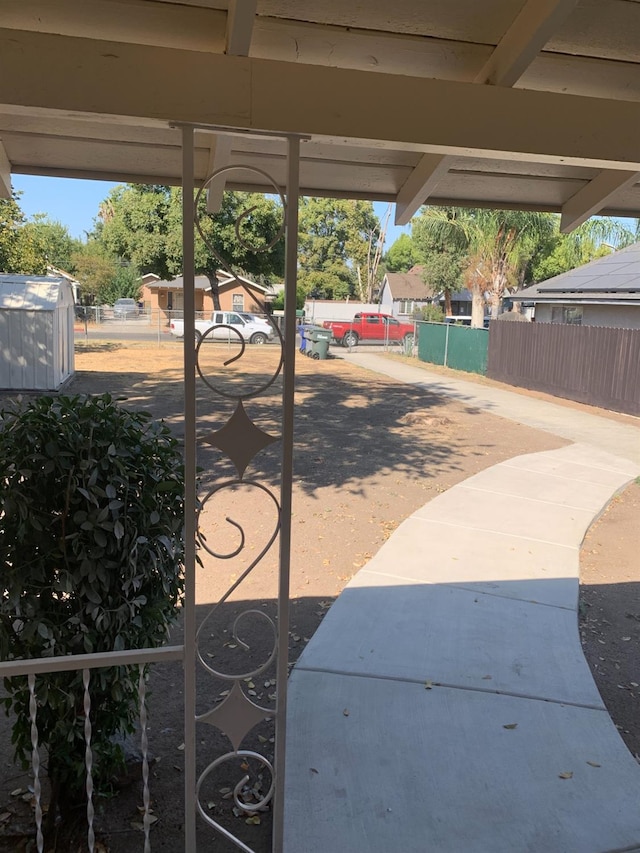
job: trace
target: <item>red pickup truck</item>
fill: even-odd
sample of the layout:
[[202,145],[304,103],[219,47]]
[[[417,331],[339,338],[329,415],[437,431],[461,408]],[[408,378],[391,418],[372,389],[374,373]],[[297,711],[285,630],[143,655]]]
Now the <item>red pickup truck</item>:
[[414,324],[402,323],[390,315],[378,313],[356,313],[352,321],[323,321],[323,327],[331,330],[334,339],[346,347],[356,346],[359,342],[382,343],[397,342],[412,343],[414,336]]

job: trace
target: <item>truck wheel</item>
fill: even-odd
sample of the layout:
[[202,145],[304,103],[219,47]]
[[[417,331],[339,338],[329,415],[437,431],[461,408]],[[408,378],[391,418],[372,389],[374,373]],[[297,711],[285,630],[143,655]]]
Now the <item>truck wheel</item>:
[[250,339],[250,343],[255,344],[259,344],[261,345],[266,343],[267,339],[266,335],[258,332],[253,334]]
[[344,336],[342,340],[342,345],[348,348],[356,346],[358,343],[358,335],[352,331],[348,331]]

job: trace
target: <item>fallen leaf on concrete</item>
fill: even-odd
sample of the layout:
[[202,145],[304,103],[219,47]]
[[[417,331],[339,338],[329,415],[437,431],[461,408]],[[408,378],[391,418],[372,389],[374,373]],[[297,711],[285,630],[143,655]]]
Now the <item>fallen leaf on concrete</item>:
[[590,766],[597,768],[601,767],[601,764],[589,760],[585,762]]
[[559,774],[558,773],[559,778],[564,779],[571,779],[573,776],[573,772],[569,771],[566,771]]
[[512,730],[516,729],[518,724],[516,723],[510,723],[512,724],[507,724],[503,725],[504,730],[505,729]]

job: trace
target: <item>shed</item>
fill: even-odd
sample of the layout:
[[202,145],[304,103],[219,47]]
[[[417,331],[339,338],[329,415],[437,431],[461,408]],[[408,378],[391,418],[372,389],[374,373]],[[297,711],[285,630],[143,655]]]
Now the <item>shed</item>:
[[64,277],[2,274],[0,280],[0,388],[15,390],[57,390],[72,377],[74,370],[74,303],[71,285]]

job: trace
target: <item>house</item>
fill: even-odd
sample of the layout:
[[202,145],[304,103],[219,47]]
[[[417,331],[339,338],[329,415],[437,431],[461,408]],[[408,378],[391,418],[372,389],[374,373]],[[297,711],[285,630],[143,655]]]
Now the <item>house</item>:
[[60,389],[74,375],[74,298],[70,281],[65,276],[40,276],[1,274],[0,279],[0,340],[4,343],[0,349],[0,388],[13,390],[52,391]]
[[412,315],[423,307],[432,304],[438,304],[438,293],[425,283],[421,275],[417,272],[411,272],[404,273],[386,273],[380,289],[379,305],[381,311],[395,316]]
[[525,306],[533,305],[535,322],[558,323],[616,328],[640,328],[640,242],[593,261],[585,265],[524,289],[510,296],[512,301],[521,303]]
[[62,278],[68,281],[71,287],[75,304],[80,303],[80,294],[81,286],[79,281],[71,274],[64,270],[55,267],[47,263],[46,272],[47,276],[52,276],[56,278]]
[[[221,310],[234,310],[255,313],[264,313],[266,304],[273,300],[275,293],[270,287],[262,285],[242,276],[233,277],[223,270],[218,270],[217,275]],[[145,309],[157,310],[169,316],[179,316],[183,310],[184,282],[181,276],[169,281],[163,280],[152,274],[148,274],[142,277],[141,298]],[[213,298],[210,281],[206,275],[195,276],[195,311],[207,314],[214,310]]]

